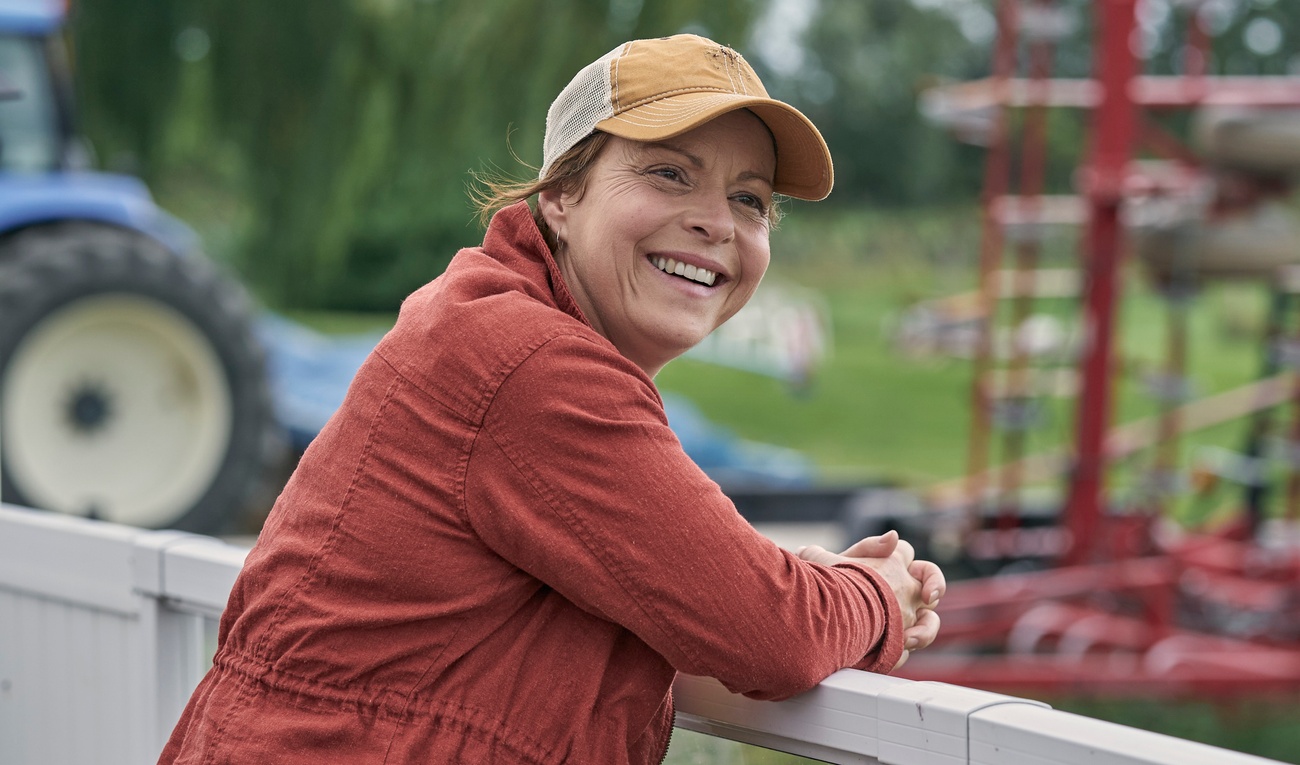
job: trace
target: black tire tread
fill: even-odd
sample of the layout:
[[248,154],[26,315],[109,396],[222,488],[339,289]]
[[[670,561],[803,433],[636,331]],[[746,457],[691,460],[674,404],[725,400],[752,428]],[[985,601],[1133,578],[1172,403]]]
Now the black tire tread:
[[[273,413],[263,350],[253,333],[253,304],[241,285],[225,276],[211,261],[197,253],[175,254],[144,234],[107,225],[76,221],[31,227],[0,241],[0,379],[20,341],[44,316],[80,298],[98,294],[127,293],[152,298],[186,315],[211,343],[225,369],[232,396],[234,419],[229,447],[213,482],[194,506],[180,509],[168,527],[206,533],[235,530],[255,502],[265,499],[284,463],[284,439]],[[11,482],[0,451],[0,473],[5,501],[24,501],[21,489]]]

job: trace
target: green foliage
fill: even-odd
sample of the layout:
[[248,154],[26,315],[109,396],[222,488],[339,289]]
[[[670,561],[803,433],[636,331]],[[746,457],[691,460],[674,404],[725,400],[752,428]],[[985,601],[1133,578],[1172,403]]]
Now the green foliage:
[[[561,2],[414,0],[219,0],[174,0],[145,7],[137,0],[110,0],[85,6],[76,20],[79,75],[90,135],[104,156],[131,153],[150,180],[167,184],[169,174],[201,172],[236,185],[235,194],[250,213],[234,263],[268,301],[277,306],[376,310],[393,308],[410,291],[439,273],[456,250],[481,238],[465,194],[469,171],[515,166],[509,131],[519,129],[515,149],[526,162],[538,162],[546,107],[575,71],[625,39],[673,33],[689,27],[725,39],[743,36],[753,9],[750,0],[711,3],[572,0]],[[184,62],[174,49],[184,29],[199,29],[211,42],[211,55]],[[166,127],[198,130],[184,147],[163,138]],[[215,161],[233,157],[233,167],[212,168]],[[193,113],[209,115],[212,123],[203,127]]]
[[148,162],[155,158],[154,148],[162,143],[171,118],[178,82],[178,67],[173,45],[182,11],[180,3],[158,3],[151,0],[116,0],[109,2],[78,4],[73,28],[73,45],[78,63],[77,74],[78,107],[101,155],[115,162],[124,156],[145,163],[140,169],[150,175],[159,169]]
[[955,142],[940,129],[925,122],[915,105],[918,91],[940,79],[969,79],[987,69],[987,51],[968,43],[950,20],[917,4],[887,0],[827,0],[805,36],[811,61],[791,79],[772,78],[772,91],[791,100],[820,127],[836,160],[836,205],[931,203],[972,198],[978,189],[980,150]]
[[[959,143],[918,115],[916,96],[929,85],[986,76],[990,68],[990,3],[929,0],[813,0],[785,4],[775,0],[559,0],[543,3],[512,0],[102,0],[73,4],[76,71],[85,132],[107,164],[144,173],[167,206],[179,207],[207,233],[214,226],[220,233],[209,245],[225,254],[266,300],[278,307],[390,310],[411,290],[439,272],[457,247],[476,243],[481,236],[465,193],[470,171],[527,175],[511,153],[537,164],[545,107],[575,70],[625,39],[697,30],[740,48],[762,73],[771,91],[801,107],[821,127],[836,158],[837,183],[831,206],[950,204],[976,199],[983,167],[984,150]],[[1291,2],[1220,2],[1205,14],[1216,33],[1211,72],[1277,74],[1295,66],[1300,5]],[[1086,116],[1058,111],[1049,124],[1049,189],[1069,191],[1079,156],[1087,149]],[[1181,71],[1186,9],[1154,0],[1146,13],[1152,73]],[[1059,0],[1078,20],[1075,32],[1055,47],[1056,75],[1085,78],[1091,70],[1094,2]],[[777,10],[797,6],[812,11],[807,24],[789,32],[802,58],[792,69],[770,63],[755,24]],[[1247,41],[1258,24],[1274,24],[1285,42],[1272,52],[1251,51]],[[1186,132],[1179,120],[1163,119],[1173,132]]]

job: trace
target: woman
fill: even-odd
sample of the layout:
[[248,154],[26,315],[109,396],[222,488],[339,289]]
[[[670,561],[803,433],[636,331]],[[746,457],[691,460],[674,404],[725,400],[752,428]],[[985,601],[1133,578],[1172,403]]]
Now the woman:
[[701,37],[682,36],[625,44],[580,72],[549,110],[541,176],[535,183],[496,187],[483,246],[459,252],[444,274],[405,301],[398,321],[357,375],[343,406],[308,450],[273,511],[230,596],[213,669],[197,689],[161,758],[165,762],[657,763],[665,752],[673,718],[670,688],[676,671],[716,677],[733,691],[770,700],[802,692],[843,666],[886,671],[935,637],[943,575],[892,534],[863,541],[840,557],[814,547],[792,556],[757,534],[685,455],[668,426],[652,376],[745,305],[767,268],[773,193],[821,199],[832,186],[830,158],[815,128],[793,108],[767,98],[755,74],[735,52]]

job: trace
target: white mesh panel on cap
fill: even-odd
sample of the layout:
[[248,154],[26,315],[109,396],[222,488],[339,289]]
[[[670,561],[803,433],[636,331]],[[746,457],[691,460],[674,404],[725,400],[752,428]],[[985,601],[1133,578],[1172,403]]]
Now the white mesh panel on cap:
[[620,55],[626,46],[621,45],[580,70],[550,106],[547,116],[543,150],[543,165],[538,177],[544,177],[555,160],[595,130],[596,124],[612,116],[614,111],[611,93],[611,61]]

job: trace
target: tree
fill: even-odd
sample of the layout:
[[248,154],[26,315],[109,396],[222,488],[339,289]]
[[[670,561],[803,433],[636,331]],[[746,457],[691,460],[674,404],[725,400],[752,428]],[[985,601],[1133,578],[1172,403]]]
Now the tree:
[[[172,43],[185,27],[202,28],[212,43],[204,71],[210,77],[212,140],[238,146],[244,195],[254,213],[238,265],[263,296],[276,306],[391,309],[414,288],[438,274],[456,249],[481,239],[465,192],[470,170],[516,167],[512,149],[528,162],[538,163],[545,110],[573,73],[627,38],[669,34],[688,28],[726,39],[743,39],[753,11],[753,0],[726,0],[705,5],[688,0],[670,0],[644,5],[638,0],[474,0],[171,0],[136,9],[142,0],[105,0],[80,15],[77,39],[83,60],[83,93],[110,82],[89,118],[97,143],[136,150],[149,173],[166,173],[158,126],[174,118],[179,65]],[[148,65],[128,63],[111,41],[133,27],[148,16],[132,54]],[[149,68],[148,92],[134,91],[131,76],[141,65]]]
[[917,110],[916,96],[922,88],[941,79],[962,80],[984,75],[988,68],[988,41],[970,41],[951,17],[917,3],[892,0],[823,0],[804,37],[804,65],[791,74],[769,76],[774,93],[793,102],[821,128],[836,161],[836,190],[832,200],[836,205],[908,204],[970,198],[978,187],[978,152],[958,144],[936,127],[926,123]]

